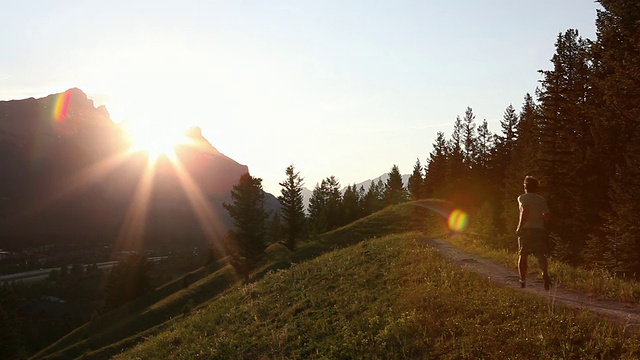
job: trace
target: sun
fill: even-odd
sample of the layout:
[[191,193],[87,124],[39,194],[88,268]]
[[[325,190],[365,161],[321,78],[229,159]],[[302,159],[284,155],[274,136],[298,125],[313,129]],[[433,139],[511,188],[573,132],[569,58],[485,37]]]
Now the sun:
[[184,130],[169,126],[159,126],[157,125],[151,126],[135,123],[128,123],[121,125],[128,135],[131,142],[131,150],[135,152],[142,151],[148,153],[149,157],[153,159],[163,155],[171,157],[175,156],[174,150],[176,146],[187,144],[188,140],[185,134]]

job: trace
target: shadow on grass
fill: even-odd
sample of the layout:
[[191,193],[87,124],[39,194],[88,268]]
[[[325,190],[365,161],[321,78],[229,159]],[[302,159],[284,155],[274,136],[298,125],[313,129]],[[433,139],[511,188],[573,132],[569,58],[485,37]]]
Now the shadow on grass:
[[[188,274],[132,302],[110,312],[75,330],[47,348],[34,355],[33,359],[67,359],[81,356],[86,359],[100,359],[114,355],[156,333],[165,326],[165,322],[182,315],[186,305],[197,307],[235,285],[241,283],[241,278],[226,261],[221,261]],[[251,281],[258,281],[270,272],[288,268],[293,264],[312,259],[327,252],[353,245],[370,238],[411,231],[419,231],[432,234],[443,233],[446,226],[441,216],[430,210],[410,203],[388,207],[376,213],[345,226],[300,243],[298,248],[292,252],[280,244],[270,246],[263,262],[251,276]]]

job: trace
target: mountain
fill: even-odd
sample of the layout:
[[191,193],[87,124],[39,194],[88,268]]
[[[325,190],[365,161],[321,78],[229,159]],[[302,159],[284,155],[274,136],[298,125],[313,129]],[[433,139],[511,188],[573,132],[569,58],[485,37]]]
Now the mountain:
[[221,203],[230,201],[230,191],[241,175],[248,172],[248,168],[221,153],[203,137],[199,128],[191,128],[187,134],[194,143],[176,148],[176,157],[183,166],[176,168],[167,157],[160,157],[153,171],[148,170],[149,162],[146,153],[130,151],[131,143],[121,127],[113,122],[104,106],[96,107],[80,89],[74,89],[37,99],[0,101],[0,247],[9,250],[48,244],[106,244],[117,249],[140,249],[151,246],[207,246],[208,242],[219,241],[232,224]]
[[[358,183],[355,184],[357,189],[360,189],[361,185],[365,190],[365,191],[370,187],[372,183],[377,183],[380,179],[384,183],[386,183],[389,177],[389,173],[385,173],[373,179],[369,179],[362,182]],[[408,185],[408,181],[410,177],[409,173],[404,175],[402,175],[402,179],[405,189]],[[346,189],[344,187],[343,191]]]

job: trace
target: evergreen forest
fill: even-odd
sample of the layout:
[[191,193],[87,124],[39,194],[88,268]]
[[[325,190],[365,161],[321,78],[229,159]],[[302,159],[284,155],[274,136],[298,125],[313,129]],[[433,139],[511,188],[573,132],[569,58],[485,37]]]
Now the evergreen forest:
[[[465,111],[463,117],[456,117],[450,137],[440,131],[423,166],[418,158],[406,188],[396,164],[392,167],[387,180],[374,182],[367,188],[348,185],[342,192],[340,182],[332,174],[314,187],[308,208],[305,232],[323,233],[375,212],[387,206],[411,200],[432,198],[450,201],[471,215],[471,226],[468,231],[499,248],[516,248],[515,232],[518,216],[517,196],[523,192],[522,181],[529,174],[541,181],[540,194],[546,198],[551,210],[550,232],[554,246],[553,257],[569,264],[604,269],[615,274],[634,277],[640,276],[640,224],[636,217],[640,210],[640,8],[637,2],[601,0],[596,22],[597,40],[585,39],[574,28],[558,34],[549,70],[539,70],[541,79],[533,94],[527,92],[519,109],[510,104],[506,108],[497,134],[490,131],[486,120],[479,121],[470,106]],[[274,232],[287,234],[286,246],[294,248],[296,237],[303,235],[300,219],[303,214],[301,188],[303,179],[291,165],[287,170],[280,200],[286,211],[284,220],[277,216],[270,228],[285,229]]]

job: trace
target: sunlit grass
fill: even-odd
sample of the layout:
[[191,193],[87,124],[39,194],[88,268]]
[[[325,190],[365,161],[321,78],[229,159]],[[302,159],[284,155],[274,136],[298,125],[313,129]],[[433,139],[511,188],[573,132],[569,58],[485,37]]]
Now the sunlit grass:
[[[618,301],[636,304],[640,304],[640,283],[628,279],[617,277],[606,271],[594,269],[577,268],[561,262],[551,257],[549,264],[549,271],[555,283],[565,288],[582,292],[595,298]],[[446,240],[467,251],[495,261],[501,264],[514,269],[514,274],[517,274],[517,252],[514,247],[513,251],[493,248],[470,234],[459,234],[461,235],[448,237]],[[533,255],[529,262],[529,272],[540,273],[540,269]],[[515,235],[513,241],[517,242]]]
[[461,269],[445,260],[437,251],[425,246],[420,233],[408,233],[369,240],[348,248],[327,253],[315,259],[269,274],[262,280],[237,287],[170,326],[167,330],[120,355],[118,359],[176,359],[219,358],[250,359],[285,358],[376,358],[385,359],[430,358],[459,359],[486,358],[630,358],[640,356],[640,340],[625,336],[620,327],[585,313],[578,314],[553,307],[545,301],[501,287],[482,277]]
[[[269,247],[262,262],[252,275],[250,283],[240,286],[233,270],[222,263],[211,276],[204,275],[187,286],[164,293],[152,294],[153,298],[106,315],[71,334],[46,352],[53,358],[74,358],[82,355],[89,359],[102,359],[124,352],[119,357],[144,359],[253,358],[447,358],[640,358],[638,340],[626,337],[622,328],[587,313],[578,313],[558,308],[556,304],[502,287],[445,261],[440,254],[425,246],[424,237],[442,237],[447,233],[445,220],[424,209],[409,204],[391,207],[339,229],[301,242],[294,252],[277,243]],[[460,238],[465,243],[515,269],[515,252],[489,250],[480,240]],[[532,261],[532,272],[538,266]]]

